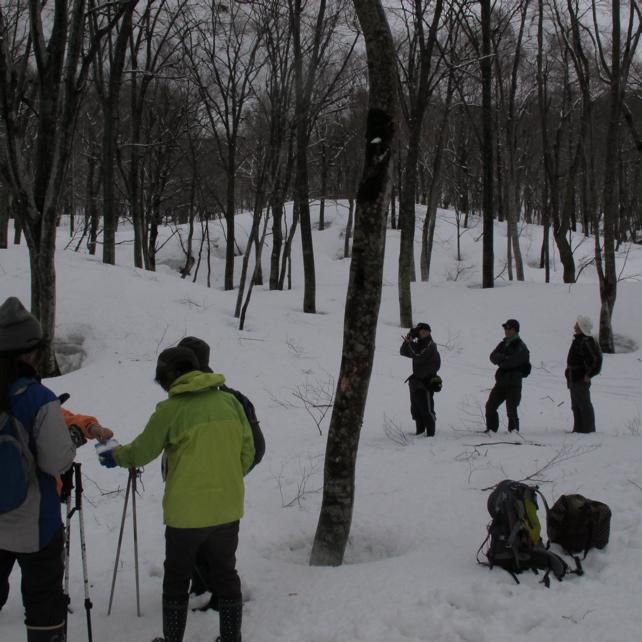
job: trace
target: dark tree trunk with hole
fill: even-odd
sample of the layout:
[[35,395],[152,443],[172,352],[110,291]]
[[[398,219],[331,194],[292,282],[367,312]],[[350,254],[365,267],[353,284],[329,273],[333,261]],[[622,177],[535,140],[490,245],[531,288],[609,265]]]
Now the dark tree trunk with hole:
[[363,174],[357,197],[356,220],[347,297],[345,309],[342,359],[325,454],[323,501],[310,560],[311,565],[334,566],[342,564],[350,531],[354,501],[356,457],[374,356],[374,350],[381,295],[387,212],[391,194],[393,154],[398,128],[398,81],[393,41],[380,0],[353,0],[365,39],[368,62],[370,94],[366,134],[366,149]]

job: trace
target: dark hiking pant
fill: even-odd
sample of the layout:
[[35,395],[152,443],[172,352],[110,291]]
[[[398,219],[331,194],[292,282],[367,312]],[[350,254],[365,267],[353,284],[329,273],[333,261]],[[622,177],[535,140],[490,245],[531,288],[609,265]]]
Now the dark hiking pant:
[[595,425],[594,410],[591,402],[590,393],[590,382],[586,383],[582,381],[577,382],[570,382],[568,387],[570,392],[573,417],[573,432],[584,433],[588,433],[595,432]]
[[508,429],[511,433],[514,430],[519,432],[519,420],[517,409],[521,400],[521,395],[522,389],[521,384],[508,384],[496,383],[491,391],[485,407],[486,427],[487,431],[497,432],[499,425],[498,407],[505,402],[508,421]]
[[166,541],[166,557],[164,567],[163,600],[187,601],[189,588],[197,557],[199,561],[199,573],[205,575],[206,584],[219,598],[234,601],[240,601],[242,597],[240,579],[236,570],[236,552],[238,544],[239,521],[211,527],[187,529],[167,527],[165,535]]
[[436,418],[434,407],[434,393],[428,390],[422,382],[412,377],[409,380],[409,385],[411,409],[411,416],[415,421],[417,434],[421,434],[425,432],[427,436],[435,436]]
[[2,606],[6,601],[9,590],[8,579],[16,560],[21,570],[21,585],[22,599],[25,611],[25,623],[28,628],[44,628],[48,629],[58,627],[65,622],[67,602],[63,590],[64,562],[64,540],[62,527],[49,544],[39,551],[32,553],[19,553],[0,549],[0,595],[3,599]]

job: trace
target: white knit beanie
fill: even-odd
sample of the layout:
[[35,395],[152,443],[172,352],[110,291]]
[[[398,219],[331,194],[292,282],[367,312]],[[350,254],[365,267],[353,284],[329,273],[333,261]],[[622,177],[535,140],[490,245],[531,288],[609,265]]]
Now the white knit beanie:
[[591,333],[593,328],[593,324],[590,318],[586,316],[581,315],[578,316],[576,321],[579,328],[582,333],[587,336],[591,336]]

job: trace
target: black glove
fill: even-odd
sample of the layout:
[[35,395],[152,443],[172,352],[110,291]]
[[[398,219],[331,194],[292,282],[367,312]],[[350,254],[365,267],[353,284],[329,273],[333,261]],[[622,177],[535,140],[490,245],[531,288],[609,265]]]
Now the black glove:
[[81,430],[76,425],[71,425],[69,428],[70,435],[75,447],[78,448],[84,445],[84,444],[88,442]]
[[74,469],[72,465],[66,472],[61,475],[61,479],[62,485],[60,495],[60,499],[61,503],[66,503],[67,499],[70,495],[73,489],[73,479]]

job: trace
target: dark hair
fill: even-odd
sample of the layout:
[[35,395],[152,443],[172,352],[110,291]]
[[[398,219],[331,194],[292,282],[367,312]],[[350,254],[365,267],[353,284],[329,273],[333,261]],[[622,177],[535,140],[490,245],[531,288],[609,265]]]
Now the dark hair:
[[203,340],[197,337],[191,336],[183,338],[177,345],[177,347],[187,348],[193,351],[198,360],[200,370],[204,372],[212,372],[212,371],[209,365],[210,353],[210,346]]
[[191,349],[182,347],[173,347],[165,350],[159,355],[156,368],[155,380],[164,390],[168,391],[174,381],[182,375],[198,369],[199,365],[197,357]]

